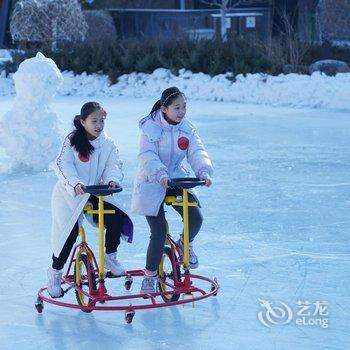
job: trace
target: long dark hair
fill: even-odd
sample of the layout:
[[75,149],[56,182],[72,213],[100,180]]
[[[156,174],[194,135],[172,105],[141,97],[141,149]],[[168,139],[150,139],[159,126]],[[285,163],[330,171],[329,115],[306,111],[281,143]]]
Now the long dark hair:
[[183,95],[183,93],[176,87],[171,87],[166,89],[162,92],[161,99],[156,102],[153,107],[150,113],[151,113],[160,109],[161,107],[162,106],[167,107],[172,104],[173,101],[181,95]]
[[102,106],[96,102],[86,102],[82,107],[79,115],[76,115],[73,121],[73,123],[76,129],[69,136],[70,141],[71,145],[75,148],[77,152],[83,156],[87,156],[91,154],[94,150],[93,145],[89,141],[86,131],[81,123],[81,120],[85,120],[91,114],[97,111],[103,110]]

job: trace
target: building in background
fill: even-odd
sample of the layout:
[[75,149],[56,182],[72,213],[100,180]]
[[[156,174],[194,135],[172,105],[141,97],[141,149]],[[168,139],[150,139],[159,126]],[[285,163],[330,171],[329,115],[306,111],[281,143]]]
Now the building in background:
[[9,21],[11,5],[11,0],[0,0],[0,48],[7,46],[9,42],[9,34],[8,30],[9,26]]
[[[188,38],[199,39],[216,37],[220,32],[220,12],[218,8],[212,7],[199,0],[95,0],[90,4],[91,0],[80,0],[83,4],[85,11],[95,11],[94,18],[97,11],[102,11],[112,17],[117,39],[137,39],[144,40],[164,38],[168,40],[182,38]],[[226,21],[228,35],[254,36],[262,40],[267,40],[283,30],[283,16],[287,15],[294,29],[302,41],[319,43],[325,40],[337,43],[350,40],[350,0],[269,0],[260,2],[254,6],[241,6],[228,11]],[[18,0],[0,0],[0,47],[12,45],[8,31],[11,9]],[[90,27],[90,31],[95,29]],[[100,33],[99,37],[104,34]]]
[[[104,5],[108,3],[111,5],[107,8],[112,15],[115,21],[117,31],[122,39],[134,38],[147,39],[161,38],[165,39],[184,38],[200,39],[205,38],[211,39],[220,33],[220,14],[219,9],[208,5],[199,0],[185,0],[181,1],[177,0],[161,1],[103,1]],[[271,31],[271,10],[268,1],[263,1],[257,6],[246,6],[232,9],[228,11],[226,21],[227,30],[229,35],[254,35],[265,41],[270,35]],[[141,2],[144,6],[141,8]]]

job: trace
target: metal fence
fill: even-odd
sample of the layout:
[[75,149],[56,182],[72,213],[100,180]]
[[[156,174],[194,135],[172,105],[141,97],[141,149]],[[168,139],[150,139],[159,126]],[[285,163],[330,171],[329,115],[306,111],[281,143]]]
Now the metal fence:
[[[174,39],[187,37],[188,38],[201,38],[205,37],[210,38],[220,33],[220,19],[218,10],[183,10],[151,9],[108,9],[114,19],[117,31],[120,38],[125,39],[133,38],[144,39]],[[227,22],[228,32],[233,34],[244,35],[250,33],[258,36],[262,39],[267,39],[270,34],[270,10],[267,8],[259,8],[249,9],[231,11],[228,15]],[[249,16],[250,22],[246,22]]]

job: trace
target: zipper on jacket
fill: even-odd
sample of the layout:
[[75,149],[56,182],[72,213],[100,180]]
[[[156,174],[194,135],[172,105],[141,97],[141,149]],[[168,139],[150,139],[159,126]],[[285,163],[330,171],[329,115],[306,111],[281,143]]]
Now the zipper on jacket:
[[170,172],[170,167],[172,163],[173,156],[174,150],[174,129],[172,126],[171,131],[171,148],[170,157],[168,169]]

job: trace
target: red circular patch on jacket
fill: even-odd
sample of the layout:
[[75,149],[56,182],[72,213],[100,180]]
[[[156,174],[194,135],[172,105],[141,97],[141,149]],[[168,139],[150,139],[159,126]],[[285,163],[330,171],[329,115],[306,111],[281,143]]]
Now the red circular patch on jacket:
[[89,153],[88,155],[84,155],[80,153],[79,152],[78,156],[80,160],[80,161],[84,162],[88,162],[90,157]]
[[178,147],[182,150],[186,150],[188,148],[189,144],[189,139],[185,137],[180,137],[178,140]]

